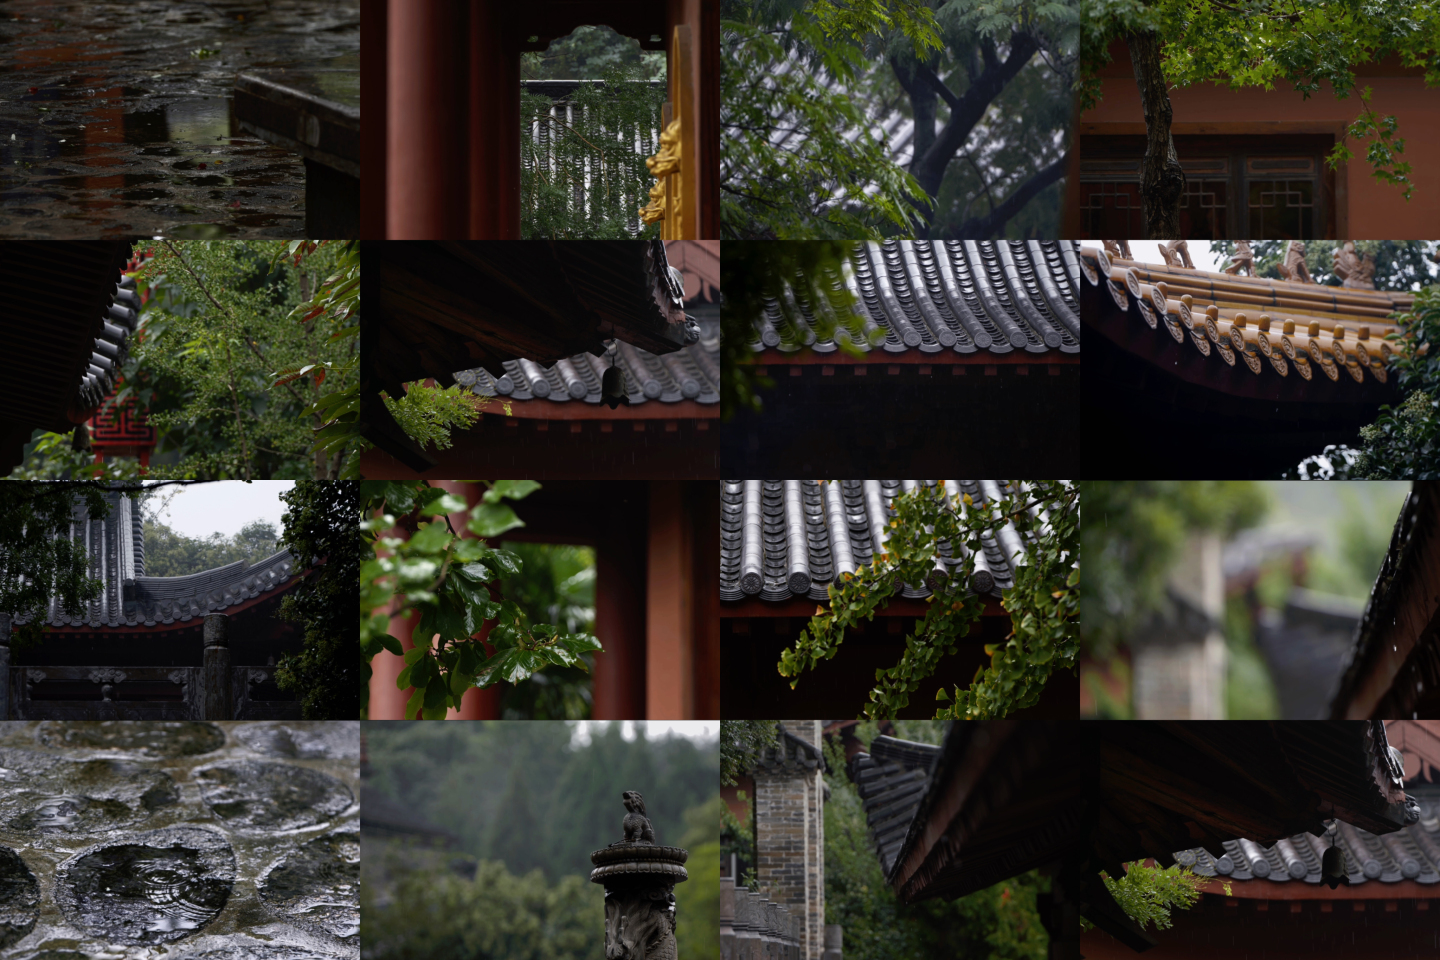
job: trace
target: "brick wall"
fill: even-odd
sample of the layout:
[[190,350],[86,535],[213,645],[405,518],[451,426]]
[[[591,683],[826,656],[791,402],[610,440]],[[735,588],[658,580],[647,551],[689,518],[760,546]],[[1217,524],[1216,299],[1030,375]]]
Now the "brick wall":
[[[824,787],[822,767],[792,743],[783,755],[769,754],[755,771],[757,878],[761,889],[773,901],[788,905],[804,922],[801,948],[803,960],[821,960],[823,949],[824,909],[824,852],[823,819]],[[821,721],[781,721],[787,733],[819,748],[821,742]]]

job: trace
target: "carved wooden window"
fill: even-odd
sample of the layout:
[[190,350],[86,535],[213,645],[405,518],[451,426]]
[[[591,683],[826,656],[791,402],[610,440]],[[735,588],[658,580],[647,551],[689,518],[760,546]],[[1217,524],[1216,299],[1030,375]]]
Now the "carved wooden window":
[[[1181,204],[1181,234],[1187,239],[1296,239],[1333,238],[1335,229],[1334,176],[1322,163],[1333,137],[1176,136],[1176,146],[1188,178]],[[1083,238],[1138,238],[1144,236],[1139,185],[1143,138],[1128,136],[1085,136],[1081,138],[1081,226]]]

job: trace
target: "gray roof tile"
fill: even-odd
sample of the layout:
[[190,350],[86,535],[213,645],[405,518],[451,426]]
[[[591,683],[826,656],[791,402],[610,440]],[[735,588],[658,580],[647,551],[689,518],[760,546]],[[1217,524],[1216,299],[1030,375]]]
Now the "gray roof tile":
[[[828,585],[842,574],[872,563],[877,541],[883,544],[894,497],[907,488],[943,484],[951,496],[960,491],[971,496],[976,505],[988,503],[1010,488],[1012,481],[814,480],[722,480],[720,599],[735,600],[758,595],[762,600],[782,601],[798,595],[824,601]],[[983,537],[983,563],[978,562],[972,589],[997,596],[1013,585],[1014,570],[1005,557],[1027,548],[1012,525]],[[946,542],[937,558],[935,577],[950,575],[964,557]],[[928,584],[906,584],[901,595],[920,599],[933,592]]]
[[[652,399],[667,404],[689,399],[704,404],[719,404],[719,332],[717,320],[699,318],[700,341],[661,356],[619,340],[614,350],[615,361],[624,374],[627,394],[633,406]],[[501,396],[517,400],[546,399],[556,402],[579,401],[596,405],[602,401],[601,380],[611,360],[582,353],[557,361],[548,367],[527,359],[503,361],[503,371],[498,377],[481,367],[455,372],[455,380],[479,396]]]
[[[989,352],[1079,353],[1079,246],[1072,241],[890,241],[858,244],[851,253],[846,283],[858,302],[857,311],[866,331],[878,342],[859,345],[860,350],[894,355]],[[834,340],[817,338],[809,304],[796,304],[803,321],[801,343],[782,338],[775,325],[780,317],[779,303],[772,300],[757,324],[751,348],[757,352],[770,347],[789,353],[807,346],[820,354],[840,349]]]
[[1176,861],[1201,876],[1241,880],[1264,879],[1276,883],[1299,881],[1312,884],[1321,883],[1321,860],[1326,849],[1336,842],[1343,850],[1346,874],[1352,886],[1372,881],[1389,884],[1409,879],[1424,884],[1440,883],[1440,786],[1411,786],[1407,792],[1420,804],[1421,820],[1383,837],[1339,821],[1324,838],[1304,833],[1280,841],[1268,848],[1247,839],[1225,841],[1219,858],[1201,848],[1180,851],[1175,854]]
[[911,822],[925,794],[941,747],[881,736],[872,741],[870,752],[857,754],[849,761],[848,772],[859,793],[876,851],[886,875],[890,875],[897,855],[904,842]]

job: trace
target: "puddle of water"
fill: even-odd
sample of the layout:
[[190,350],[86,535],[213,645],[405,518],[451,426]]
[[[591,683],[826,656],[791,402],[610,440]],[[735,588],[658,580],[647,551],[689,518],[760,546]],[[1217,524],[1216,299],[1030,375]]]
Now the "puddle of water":
[[223,910],[234,884],[235,862],[229,843],[216,831],[190,827],[173,827],[133,837],[134,842],[109,845],[62,865],[56,897],[63,909],[91,934],[112,943],[167,943],[184,938],[208,924]]
[[[303,232],[304,173],[301,158],[238,131],[230,114],[234,74],[249,68],[319,60],[359,50],[358,0],[13,0],[0,5],[0,217],[0,236],[50,238],[124,234],[190,236],[300,236]],[[148,188],[135,191],[137,176]]]
[[0,951],[7,960],[193,960],[358,960],[358,723],[260,722],[85,722],[0,722]]

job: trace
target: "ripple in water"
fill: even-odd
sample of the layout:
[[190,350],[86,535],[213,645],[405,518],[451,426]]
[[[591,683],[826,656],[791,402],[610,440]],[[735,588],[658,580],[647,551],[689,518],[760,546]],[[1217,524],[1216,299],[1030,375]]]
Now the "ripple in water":
[[292,830],[320,823],[344,811],[353,803],[353,794],[341,781],[324,773],[286,764],[255,761],[244,761],[205,768],[195,773],[203,799],[229,828],[243,830]]
[[77,922],[94,936],[125,943],[167,943],[192,934],[213,920],[225,906],[234,883],[235,860],[228,844],[217,832],[178,826],[134,838],[147,841],[111,845],[81,856],[62,869],[56,897]]
[[34,875],[17,853],[7,847],[0,847],[0,948],[5,948],[25,937],[35,926],[38,910],[38,885]]

